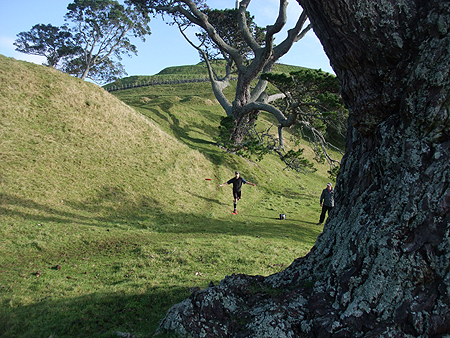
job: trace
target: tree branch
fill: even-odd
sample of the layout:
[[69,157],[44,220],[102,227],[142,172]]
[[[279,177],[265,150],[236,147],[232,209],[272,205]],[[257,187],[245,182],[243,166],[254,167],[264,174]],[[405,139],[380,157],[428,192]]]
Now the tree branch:
[[251,0],[243,0],[245,1],[241,1],[238,11],[238,24],[244,40],[249,46],[253,51],[255,54],[259,49],[260,51],[261,47],[254,38],[250,31],[250,30],[247,24],[247,16],[246,18],[247,7]]
[[202,12],[198,9],[195,3],[191,0],[180,0],[175,2],[180,2],[185,4],[189,7],[189,11],[184,8],[185,7],[179,5],[175,6],[161,6],[153,5],[149,4],[149,7],[158,11],[165,11],[169,13],[173,14],[177,12],[186,17],[189,21],[198,26],[202,28],[207,32],[209,36],[217,45],[220,49],[231,55],[236,64],[243,65],[243,59],[238,50],[227,44],[217,33],[215,29],[208,21],[208,17]]
[[288,35],[284,41],[283,41],[273,49],[273,57],[272,62],[276,62],[279,58],[288,52],[294,43],[298,41],[305,36],[307,32],[312,28],[311,24],[309,25],[302,31],[302,29],[307,19],[307,14],[303,11],[296,23],[295,27],[288,31]]
[[269,104],[262,102],[252,102],[242,107],[244,113],[246,113],[257,110],[265,111],[272,114],[277,120],[280,124],[280,125],[287,126],[286,124],[290,123],[290,121],[292,114],[287,119],[286,117],[281,110]]
[[201,53],[206,63],[209,76],[213,91],[216,98],[229,117],[232,113],[232,106],[231,104],[223,93],[223,89],[229,86],[229,73],[221,80],[217,80],[214,75],[214,71],[208,58],[204,50],[202,50],[200,46],[195,45],[187,36],[184,31],[179,24],[178,26],[181,33],[188,43]]
[[272,25],[267,26],[267,37],[268,37],[272,40],[273,36],[279,32],[281,31],[281,30],[285,25],[287,21],[287,9],[288,1],[286,0],[280,0],[279,13],[276,22]]

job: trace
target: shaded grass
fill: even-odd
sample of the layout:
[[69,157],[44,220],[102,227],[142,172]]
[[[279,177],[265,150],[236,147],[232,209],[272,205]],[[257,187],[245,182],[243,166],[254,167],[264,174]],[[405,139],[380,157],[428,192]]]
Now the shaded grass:
[[[170,223],[154,224],[151,228],[139,222],[128,222],[124,219],[95,226],[76,223],[64,224],[23,222],[19,225],[10,225],[10,231],[3,231],[2,237],[12,242],[3,253],[15,260],[3,260],[0,275],[1,285],[3,337],[29,337],[103,336],[107,337],[116,331],[137,333],[141,337],[151,335],[170,306],[186,298],[193,288],[205,288],[212,282],[217,285],[227,274],[240,273],[268,275],[284,269],[294,259],[307,253],[320,229],[306,226],[297,219],[282,221],[272,218],[265,219],[256,214],[251,213],[232,218],[227,216],[217,219],[209,219],[199,222],[193,217],[181,223],[181,218],[187,215],[173,215]],[[41,271],[41,276],[36,278],[35,271]],[[61,270],[55,269],[59,263]]]
[[[304,176],[283,170],[277,158],[271,155],[259,163],[226,153],[216,147],[213,142],[222,111],[214,99],[208,84],[150,87],[118,92],[116,96],[136,109],[132,109],[102,89],[47,68],[0,56],[0,227],[0,337],[117,337],[116,331],[132,333],[138,337],[150,337],[169,308],[186,297],[195,289],[218,283],[227,275],[234,273],[269,275],[285,269],[295,258],[306,255],[322,229],[314,225],[319,213],[318,196],[327,181],[324,166],[318,165],[319,172]],[[232,177],[236,168],[257,187],[244,186],[238,215],[231,215],[232,199],[230,187],[215,187]],[[278,220],[279,213],[288,215],[285,221]]]

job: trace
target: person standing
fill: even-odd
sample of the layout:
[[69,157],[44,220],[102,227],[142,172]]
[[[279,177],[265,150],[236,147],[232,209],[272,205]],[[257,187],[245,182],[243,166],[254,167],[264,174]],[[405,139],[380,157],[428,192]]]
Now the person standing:
[[242,184],[249,184],[255,186],[255,184],[247,181],[244,178],[240,177],[240,174],[237,170],[235,173],[235,177],[229,180],[225,183],[218,185],[218,187],[221,187],[225,185],[232,184],[233,184],[233,195],[234,201],[233,199],[234,205],[234,209],[233,214],[237,214],[237,203],[241,198],[241,190]]
[[329,212],[333,209],[334,205],[334,190],[331,183],[328,183],[326,189],[323,190],[320,199],[320,206],[322,207],[322,211],[320,217],[320,219],[318,225],[320,225],[324,222],[327,211],[329,216]]

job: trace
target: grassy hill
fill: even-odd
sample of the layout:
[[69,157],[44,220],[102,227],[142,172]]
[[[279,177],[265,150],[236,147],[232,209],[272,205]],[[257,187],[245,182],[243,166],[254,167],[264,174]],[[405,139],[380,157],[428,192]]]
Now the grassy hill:
[[[143,75],[126,77],[115,81],[104,86],[104,88],[109,88],[127,86],[133,86],[140,83],[150,83],[153,81],[158,81],[158,82],[170,80],[191,79],[208,79],[208,73],[204,62],[201,62],[195,65],[188,65],[168,67],[162,70],[158,73],[154,75]],[[281,73],[288,73],[299,69],[302,67],[282,64],[275,64],[273,71]],[[215,69],[216,73],[223,76],[224,74],[224,70],[225,62],[219,60],[212,63],[213,68]]]
[[[304,176],[283,169],[276,157],[270,155],[260,163],[223,152],[213,144],[222,112],[207,83],[148,87],[116,92],[114,96],[94,84],[84,82],[49,68],[0,56],[0,238],[0,337],[118,337],[117,332],[131,333],[137,337],[150,337],[170,306],[189,296],[194,288],[206,288],[210,282],[217,283],[227,274],[238,273],[268,275],[284,269],[296,258],[305,255],[322,229],[317,226],[319,193],[327,181],[326,167],[318,164],[318,172]],[[229,187],[216,187],[232,177],[236,169],[257,187],[244,186],[238,215],[232,215],[232,195]],[[263,116],[262,124],[270,124],[270,116]],[[288,216],[283,222],[277,218],[281,212]]]

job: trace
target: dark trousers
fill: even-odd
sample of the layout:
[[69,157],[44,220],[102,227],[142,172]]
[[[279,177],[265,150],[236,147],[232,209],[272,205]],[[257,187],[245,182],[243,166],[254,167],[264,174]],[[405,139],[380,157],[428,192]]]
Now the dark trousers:
[[329,206],[323,205],[322,207],[322,211],[320,216],[320,220],[319,223],[323,223],[325,219],[325,218],[327,211],[329,215],[329,212],[334,208]]

